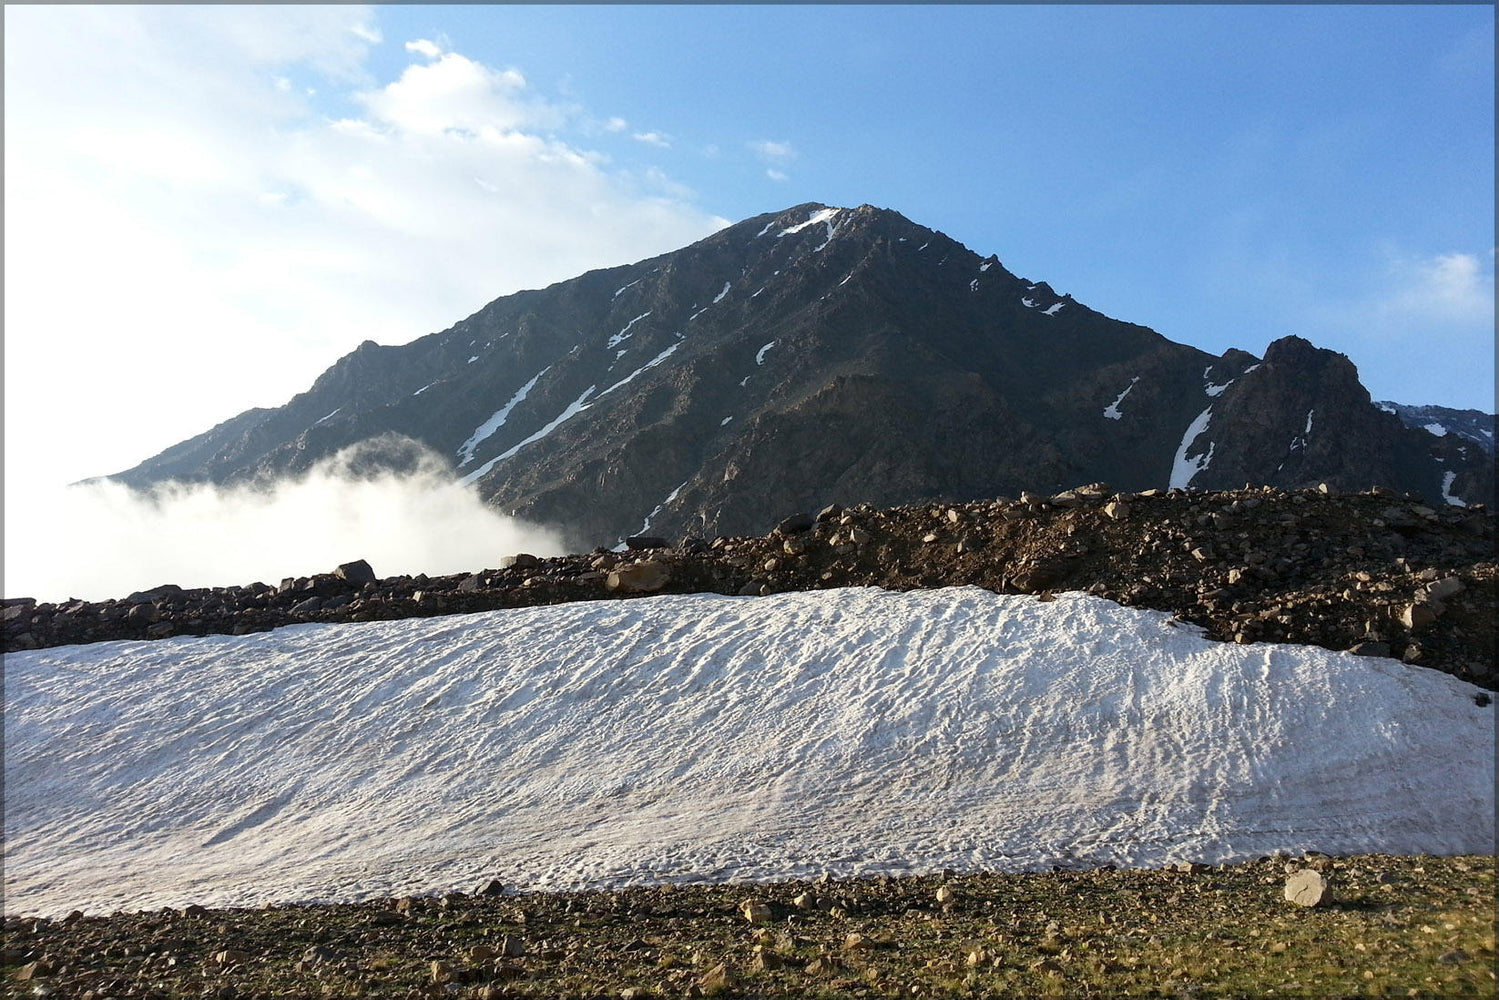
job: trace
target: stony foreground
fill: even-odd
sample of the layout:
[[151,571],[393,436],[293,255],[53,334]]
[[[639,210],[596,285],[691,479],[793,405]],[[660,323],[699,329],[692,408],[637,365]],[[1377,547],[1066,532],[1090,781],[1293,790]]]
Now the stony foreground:
[[789,518],[766,536],[701,540],[632,539],[629,549],[552,558],[506,557],[499,568],[438,578],[421,576],[380,579],[362,562],[329,574],[237,587],[185,590],[169,585],[106,602],[37,603],[26,598],[5,601],[4,647],[7,651],[107,640],[256,632],[294,623],[383,620],[662,593],[756,594],[869,585],[900,590],[971,584],[1004,594],[1082,590],[1132,606],[1171,611],[1225,641],[1298,643],[1399,658],[1446,672],[1490,689],[1499,687],[1495,664],[1496,583],[1494,516],[1484,508],[1433,507],[1383,489],[1345,496],[1317,490],[1161,491],[1121,495],[1097,483],[1054,496],[877,509],[863,506]]
[[[256,910],[171,910],[58,920],[7,918],[4,957],[9,992],[64,997],[465,997],[822,996],[1416,996],[1495,995],[1494,858],[1308,856],[1213,868],[1185,864],[1169,870],[1094,871],[645,888],[615,892],[506,894],[493,884],[476,893],[334,905],[279,906]],[[1329,888],[1312,908],[1287,900],[1287,883],[1324,881]]]

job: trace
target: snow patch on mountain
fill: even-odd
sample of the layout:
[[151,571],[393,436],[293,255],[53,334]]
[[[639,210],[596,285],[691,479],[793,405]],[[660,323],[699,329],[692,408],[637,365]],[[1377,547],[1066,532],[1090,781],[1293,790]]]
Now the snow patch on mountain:
[[1437,671],[1312,647],[1214,642],[1167,615],[1071,593],[1049,602],[967,588],[896,593],[860,588],[745,598],[699,595],[583,603],[404,621],[291,626],[260,634],[92,644],[5,656],[5,911],[40,914],[378,898],[474,887],[494,877],[520,889],[567,889],[660,883],[964,871],[1234,861],[1276,852],[1480,854],[1493,848],[1495,715],[1473,703],[1479,688]]
[[1043,315],[1051,316],[1055,316],[1061,309],[1065,307],[1066,303],[1058,301],[1043,311]]
[[547,366],[519,388],[516,392],[503,406],[477,427],[469,438],[458,448],[456,453],[460,458],[460,468],[470,462],[478,445],[498,431],[505,423],[516,405],[523,401],[539,380],[552,366]]
[[[755,362],[757,366],[763,365],[765,356],[772,348],[776,346],[777,341],[773,340],[760,347],[755,357]],[[742,381],[741,385],[745,384]],[[746,375],[746,382],[748,377]]]
[[805,222],[783,229],[778,233],[778,237],[783,237],[795,234],[820,223],[829,223],[829,238],[831,238],[832,227],[831,221],[840,213],[841,209],[835,208],[824,208],[812,213]]
[[1215,444],[1210,442],[1207,451],[1192,458],[1188,457],[1189,449],[1207,429],[1210,421],[1212,410],[1211,405],[1195,418],[1185,432],[1180,445],[1174,457],[1172,471],[1168,482],[1169,488],[1187,488],[1195,475],[1207,468],[1211,459]]
[[634,335],[629,332],[634,325],[641,320],[651,315],[651,310],[633,318],[616,334],[611,336],[608,340],[607,347],[612,349],[616,347],[625,340]]
[[513,456],[526,446],[541,440],[546,437],[559,426],[586,408],[588,399],[596,389],[596,385],[590,385],[580,396],[566,407],[559,414],[540,429],[475,470],[460,480],[458,486],[467,486],[481,478],[500,462]]
[[1438,422],[1431,422],[1424,425],[1422,429],[1437,437],[1445,437],[1448,432],[1447,428],[1442,424]]
[[716,304],[722,301],[728,294],[731,288],[731,282],[726,281],[723,286],[722,290],[712,300],[713,304]]
[[598,398],[602,398],[630,382],[645,371],[655,367],[663,362],[681,346],[680,341],[669,346],[650,361],[634,371],[628,376],[612,385],[599,394]]
[[1456,472],[1447,470],[1444,474],[1441,490],[1442,499],[1450,506],[1465,507],[1468,505],[1460,498],[1451,494],[1451,488],[1456,478]]
[[1104,409],[1103,416],[1108,419],[1118,420],[1122,419],[1122,413],[1118,408],[1128,394],[1139,380],[1139,376],[1136,376],[1131,379],[1130,383],[1109,406]]

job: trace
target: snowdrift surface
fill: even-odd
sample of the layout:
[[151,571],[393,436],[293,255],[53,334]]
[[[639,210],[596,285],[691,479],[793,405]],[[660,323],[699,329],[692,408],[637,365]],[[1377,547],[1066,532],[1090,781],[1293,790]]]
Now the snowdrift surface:
[[1442,673],[1308,647],[1215,644],[1165,616],[1074,593],[1049,602],[964,588],[899,594],[863,589],[759,597],[675,596],[381,623],[295,626],[264,634],[54,648],[5,657],[5,910],[29,913],[340,899],[473,887],[491,876],[525,888],[887,872],[1230,860],[1279,850],[1485,852],[1494,844],[1494,714],[1473,701],[1478,689]]

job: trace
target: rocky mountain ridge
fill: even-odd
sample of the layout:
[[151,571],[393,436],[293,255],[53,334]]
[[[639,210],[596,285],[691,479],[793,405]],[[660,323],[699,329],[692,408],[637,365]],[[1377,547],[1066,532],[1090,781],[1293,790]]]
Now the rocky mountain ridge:
[[564,529],[579,550],[646,532],[708,536],[764,532],[787,510],[867,503],[883,507],[932,499],[960,502],[1103,479],[1131,492],[1157,487],[1234,488],[1248,484],[1295,488],[1325,482],[1348,491],[1380,484],[1419,493],[1433,506],[1493,502],[1493,463],[1467,440],[1415,430],[1372,404],[1349,359],[1292,336],[1273,342],[1262,359],[1235,349],[1217,357],[1101,314],[890,210],[807,204],[741,222],[679,251],[500,298],[448,329],[395,348],[365,342],[283,407],[248,411],[115,477],[138,488],[173,479],[237,482],[299,474],[320,459],[362,442],[366,462],[401,468],[416,442],[450,458],[455,476],[507,512]]
[[1375,405],[1382,410],[1396,414],[1407,427],[1425,431],[1437,437],[1451,435],[1473,444],[1492,456],[1495,452],[1495,436],[1496,418],[1494,414],[1472,409],[1458,409],[1433,405],[1417,406],[1379,400]]

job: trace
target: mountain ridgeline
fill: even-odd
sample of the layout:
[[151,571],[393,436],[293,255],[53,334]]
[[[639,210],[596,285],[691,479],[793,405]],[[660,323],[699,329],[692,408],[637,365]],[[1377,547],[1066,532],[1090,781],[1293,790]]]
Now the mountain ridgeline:
[[1294,488],[1322,482],[1350,491],[1380,485],[1421,494],[1433,505],[1493,503],[1492,458],[1470,438],[1421,430],[1373,403],[1348,358],[1291,336],[1271,343],[1262,359],[1233,348],[1219,358],[1098,312],[889,210],[807,205],[743,221],[681,250],[498,299],[446,330],[394,348],[364,342],[283,407],[250,410],[113,478],[143,488],[169,479],[229,483],[292,475],[351,445],[374,440],[361,454],[373,462],[400,465],[418,442],[451,459],[455,477],[475,485],[487,502],[531,521],[563,526],[579,548],[611,544],[636,533],[712,536],[763,532],[791,511],[862,502],[886,506],[933,498],[957,501],[1052,491],[1098,480],[1128,492],[1157,487],[1238,488],[1247,483]]

